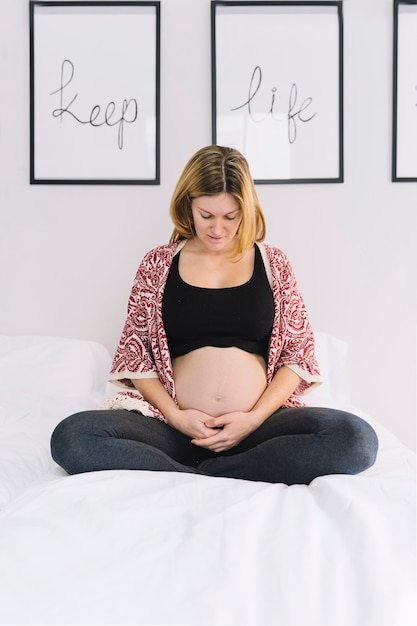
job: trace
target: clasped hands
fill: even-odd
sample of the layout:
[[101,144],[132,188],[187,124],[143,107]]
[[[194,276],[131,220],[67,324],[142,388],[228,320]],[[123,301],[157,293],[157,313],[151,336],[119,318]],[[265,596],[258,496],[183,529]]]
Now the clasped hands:
[[201,411],[192,409],[184,409],[177,412],[175,420],[170,420],[170,424],[175,428],[184,434],[190,437],[193,444],[200,447],[206,448],[215,452],[224,452],[236,446],[245,438],[256,429],[259,424],[253,412],[237,411],[231,412],[217,417],[213,417]]

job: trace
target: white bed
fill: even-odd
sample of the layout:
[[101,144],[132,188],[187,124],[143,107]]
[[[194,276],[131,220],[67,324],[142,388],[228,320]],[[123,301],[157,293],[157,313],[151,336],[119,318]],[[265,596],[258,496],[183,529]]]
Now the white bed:
[[284,486],[184,474],[129,471],[98,472],[69,477],[49,457],[49,439],[54,425],[69,413],[97,406],[109,391],[105,382],[110,363],[109,353],[98,343],[48,337],[0,337],[0,624],[44,625],[265,626],[410,626],[416,624],[415,549],[415,455],[372,417],[350,406],[344,370],[346,345],[325,333],[316,333],[318,356],[325,379],[324,385],[305,399],[310,403],[349,409],[366,418],[377,430],[381,446],[375,466],[358,476],[330,476],[317,479],[309,486]]

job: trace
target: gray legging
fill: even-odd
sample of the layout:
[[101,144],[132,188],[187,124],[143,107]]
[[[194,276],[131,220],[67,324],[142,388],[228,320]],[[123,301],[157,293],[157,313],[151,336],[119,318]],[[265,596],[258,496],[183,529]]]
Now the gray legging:
[[57,426],[52,435],[51,447],[53,459],[70,474],[113,469],[175,471],[274,483],[297,484],[308,484],[318,476],[333,474],[356,474],[370,467],[375,461],[378,448],[377,436],[369,424],[355,415],[334,409],[302,407],[298,408],[281,408],[237,446],[224,453],[217,453],[195,446],[186,436],[159,420],[126,410],[95,410],[78,413],[65,419]]

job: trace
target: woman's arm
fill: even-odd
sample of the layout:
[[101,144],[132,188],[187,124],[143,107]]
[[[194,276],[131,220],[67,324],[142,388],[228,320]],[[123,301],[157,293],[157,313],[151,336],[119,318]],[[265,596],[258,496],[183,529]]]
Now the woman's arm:
[[302,379],[298,374],[288,367],[282,366],[275,374],[271,382],[250,412],[252,415],[257,427],[261,425],[265,420],[282,406],[294,392],[299,385]]
[[140,393],[146,401],[159,410],[165,418],[168,425],[186,435],[191,439],[200,439],[208,437],[213,434],[213,428],[206,425],[207,420],[212,419],[210,416],[201,411],[192,409],[181,410],[166,390],[158,378],[154,377],[152,378],[131,379],[134,386]]

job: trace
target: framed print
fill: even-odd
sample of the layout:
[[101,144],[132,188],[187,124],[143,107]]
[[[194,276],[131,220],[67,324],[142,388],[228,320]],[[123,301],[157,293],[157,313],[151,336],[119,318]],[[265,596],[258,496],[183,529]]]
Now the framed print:
[[394,0],[394,21],[393,44],[394,48],[393,71],[393,139],[392,162],[392,182],[408,182],[417,181],[417,0]]
[[41,2],[30,0],[30,184],[159,184],[160,176],[159,156],[160,126],[160,2]]
[[211,0],[212,63],[212,143],[236,147],[247,157],[255,183],[343,183],[343,35],[342,2],[273,2],[240,2]]

